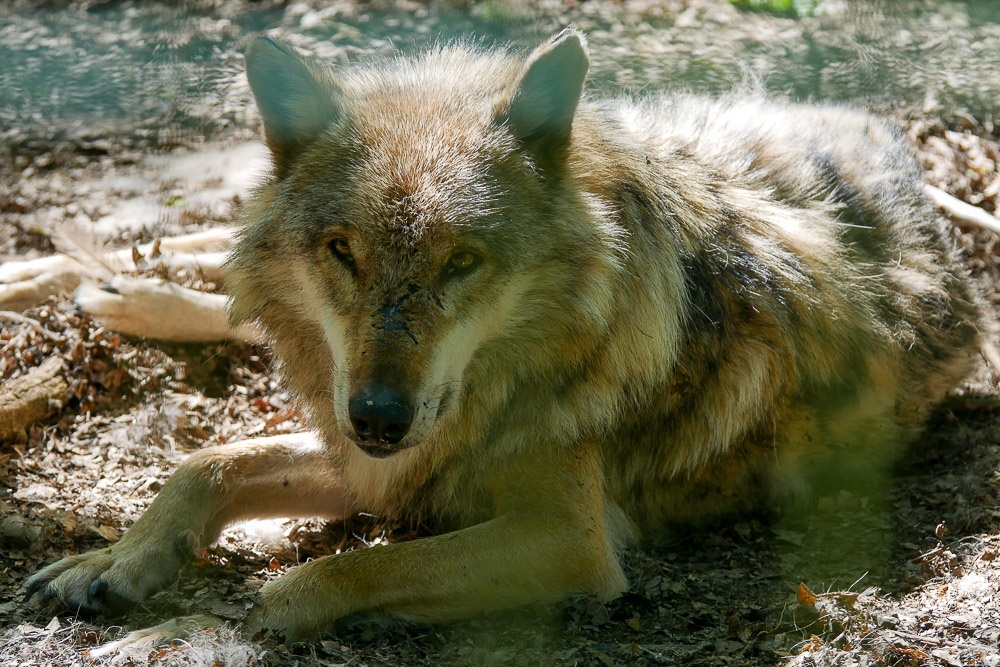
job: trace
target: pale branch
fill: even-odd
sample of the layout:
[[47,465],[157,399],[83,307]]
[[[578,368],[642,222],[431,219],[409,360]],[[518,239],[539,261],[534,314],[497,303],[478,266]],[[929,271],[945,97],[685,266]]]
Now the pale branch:
[[42,327],[37,321],[12,311],[0,311],[0,319],[4,319],[29,326],[36,332],[50,340],[58,342],[62,339],[59,335]]
[[957,221],[1000,235],[1000,219],[983,209],[967,203],[932,185],[924,184],[924,193],[930,198],[935,205],[942,209]]

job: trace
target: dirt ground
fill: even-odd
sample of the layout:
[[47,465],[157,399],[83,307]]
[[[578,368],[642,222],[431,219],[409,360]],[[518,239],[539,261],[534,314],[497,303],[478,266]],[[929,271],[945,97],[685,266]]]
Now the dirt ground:
[[[590,32],[595,56],[595,88],[641,90],[643,81],[720,91],[742,79],[741,64],[749,62],[777,94],[862,103],[897,119],[921,161],[929,182],[992,213],[1000,212],[1000,140],[992,121],[1000,77],[985,59],[966,60],[970,48],[1000,53],[1000,16],[987,15],[986,3],[943,3],[906,17],[851,14],[848,32],[831,32],[835,14],[796,18],[740,10],[720,1],[619,3],[565,1],[551,5],[483,3],[474,5],[269,3],[193,3],[181,18],[172,5],[152,5],[150,27],[120,23],[140,12],[130,3],[85,3],[52,15],[39,3],[15,3],[0,34],[0,61],[15,53],[22,68],[0,82],[0,159],[0,261],[54,253],[60,232],[77,229],[120,246],[236,221],[240,204],[266,160],[233,51],[246,31],[276,27],[304,48],[344,62],[445,35],[476,33],[497,40],[528,39],[575,21]],[[985,366],[944,405],[926,432],[879,488],[821,498],[808,512],[770,516],[677,536],[673,542],[628,552],[629,593],[606,606],[584,598],[443,627],[350,626],[324,642],[288,647],[244,643],[226,631],[200,635],[174,648],[115,658],[120,663],[172,665],[989,665],[1000,663],[1000,395]],[[89,664],[88,648],[174,615],[206,612],[228,621],[242,618],[255,588],[310,558],[417,537],[422,528],[361,515],[346,522],[260,521],[231,528],[174,582],[127,618],[85,622],[24,601],[23,580],[48,562],[112,543],[143,512],[184,455],[205,446],[306,428],[260,346],[238,343],[184,345],[121,337],[78,313],[68,295],[10,315],[0,313],[0,382],[6,384],[57,358],[67,390],[50,414],[0,445],[0,666]],[[48,56],[31,48],[72,49],[103,22],[167,37],[172,55],[159,61],[156,49],[116,47],[112,37],[95,42],[93,71],[67,68],[79,94],[43,97],[34,90]],[[997,318],[1000,314],[1000,237],[956,225],[953,236]],[[134,61],[157,64],[158,93],[146,95],[145,78],[114,80],[137,101],[115,108],[86,84],[100,69]],[[195,272],[170,277],[203,290],[219,288]],[[871,52],[890,25],[898,50]],[[131,272],[159,276],[163,269],[144,257]],[[98,111],[94,119],[72,116],[73,102]],[[225,83],[209,90],[189,83],[201,76]],[[14,37],[10,25],[36,31],[31,38]],[[645,53],[623,63],[621,51]]]

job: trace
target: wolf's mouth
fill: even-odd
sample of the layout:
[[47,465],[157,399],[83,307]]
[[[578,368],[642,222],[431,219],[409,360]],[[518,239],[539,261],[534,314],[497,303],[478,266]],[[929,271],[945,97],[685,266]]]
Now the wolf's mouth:
[[409,447],[401,447],[394,445],[387,445],[376,443],[355,441],[355,444],[366,454],[374,458],[381,459],[385,459]]
[[453,387],[449,385],[443,391],[439,399],[435,415],[435,420],[439,420],[448,412],[452,405],[455,393]]

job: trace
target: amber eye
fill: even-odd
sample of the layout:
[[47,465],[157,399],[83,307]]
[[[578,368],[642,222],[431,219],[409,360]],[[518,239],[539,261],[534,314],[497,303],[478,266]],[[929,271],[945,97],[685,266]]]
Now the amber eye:
[[349,268],[353,271],[355,268],[355,263],[348,241],[342,238],[336,238],[330,241],[328,245],[332,254]]
[[481,261],[481,257],[473,252],[467,251],[460,251],[453,254],[450,259],[448,267],[450,272],[453,274],[467,273],[476,267]]
[[330,242],[330,247],[337,255],[348,256],[350,255],[350,247],[347,241],[341,238],[337,238]]

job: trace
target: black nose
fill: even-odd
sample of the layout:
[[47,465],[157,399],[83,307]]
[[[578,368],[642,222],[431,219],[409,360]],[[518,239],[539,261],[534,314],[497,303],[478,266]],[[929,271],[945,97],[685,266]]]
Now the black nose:
[[349,417],[357,437],[360,441],[372,443],[395,444],[401,441],[408,432],[414,415],[410,403],[401,392],[382,385],[375,385],[364,389],[349,401]]

